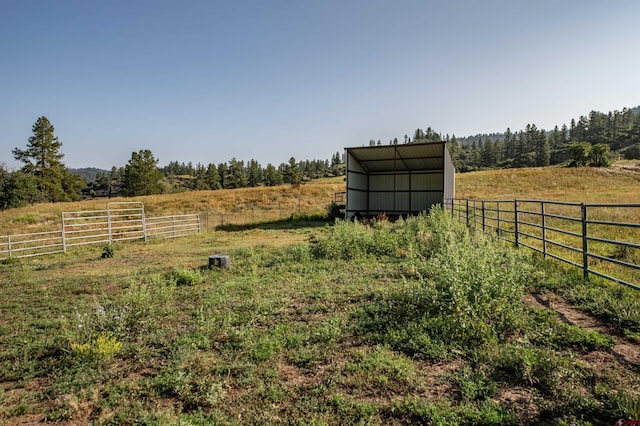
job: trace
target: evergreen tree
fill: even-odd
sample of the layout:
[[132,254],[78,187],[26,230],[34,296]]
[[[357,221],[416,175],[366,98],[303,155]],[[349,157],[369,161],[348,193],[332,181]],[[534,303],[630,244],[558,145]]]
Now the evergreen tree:
[[219,173],[217,168],[215,164],[208,164],[205,178],[207,185],[209,189],[214,190],[221,189],[221,185]]
[[158,160],[154,158],[153,153],[149,150],[141,150],[137,152],[133,152],[130,160],[124,169],[122,188],[125,196],[142,196],[163,193],[162,181],[163,175],[157,167]]
[[80,191],[84,185],[82,178],[76,175],[72,175],[62,162],[63,155],[60,150],[63,145],[54,134],[54,128],[47,118],[43,116],[38,118],[32,128],[33,135],[28,140],[27,148],[23,150],[16,148],[12,151],[15,159],[24,163],[22,170],[25,174],[35,177],[41,201],[72,201],[81,199]]
[[291,157],[287,166],[286,171],[286,182],[294,186],[299,186],[302,182],[302,173],[299,166],[296,162],[295,158]]
[[219,177],[220,185],[221,189],[227,189],[229,188],[228,167],[226,163],[220,163],[217,168]]
[[262,169],[259,163],[255,159],[251,159],[248,166],[247,177],[248,187],[255,187],[259,186],[263,179],[262,174]]
[[228,171],[228,175],[226,179],[228,188],[243,188],[248,186],[248,179],[246,171],[244,164],[244,161],[238,161],[234,156],[229,162]]
[[264,171],[264,182],[265,186],[275,186],[283,184],[283,177],[281,173],[270,163],[269,163]]
[[210,189],[206,179],[206,175],[207,171],[205,167],[201,163],[197,163],[194,170],[194,177],[191,181],[190,189],[195,190],[206,190]]
[[40,193],[37,180],[34,176],[21,171],[17,171],[10,173],[3,168],[5,167],[0,167],[0,210],[4,210],[12,208],[22,207],[32,203],[38,202],[40,198]]

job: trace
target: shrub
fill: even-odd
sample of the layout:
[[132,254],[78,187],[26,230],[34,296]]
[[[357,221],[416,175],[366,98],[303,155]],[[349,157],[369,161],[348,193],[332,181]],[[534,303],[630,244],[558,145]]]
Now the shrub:
[[332,201],[327,207],[327,219],[331,221],[333,221],[336,219],[340,219],[344,218],[344,212],[337,203],[336,203]]
[[101,361],[108,361],[121,350],[122,344],[114,337],[107,334],[99,334],[96,338],[86,343],[70,342],[71,353],[81,358],[91,359]]
[[113,258],[114,256],[114,251],[113,246],[109,244],[110,245],[105,245],[102,250],[101,257],[102,258]]
[[399,236],[388,222],[376,222],[371,226],[357,222],[339,221],[332,227],[328,233],[318,239],[317,243],[313,246],[312,251],[316,258],[349,260],[365,258],[369,256],[398,256],[400,247]]
[[640,145],[636,144],[629,147],[624,151],[624,158],[629,160],[634,159],[640,159]]
[[[419,237],[420,231],[414,234],[413,247],[416,252],[424,252],[428,257],[428,261],[417,256],[414,265],[417,279],[382,303],[364,307],[362,322],[363,326],[373,332],[375,338],[413,356],[432,357],[442,356],[443,348],[449,345],[463,352],[487,344],[506,341],[522,322],[524,285],[530,269],[523,255],[481,234],[470,236],[467,229],[447,216],[441,208],[432,210],[428,216],[416,219],[414,223],[407,221],[406,228],[425,230],[424,221],[430,232],[429,238]],[[400,232],[403,236],[397,240],[405,239],[409,233]]]
[[601,143],[595,145],[591,148],[590,161],[590,165],[594,167],[609,167],[611,163],[609,156],[610,152],[610,147],[606,144]]
[[204,280],[202,273],[198,270],[183,268],[178,268],[172,273],[172,277],[178,286],[189,285],[194,285],[202,283]]

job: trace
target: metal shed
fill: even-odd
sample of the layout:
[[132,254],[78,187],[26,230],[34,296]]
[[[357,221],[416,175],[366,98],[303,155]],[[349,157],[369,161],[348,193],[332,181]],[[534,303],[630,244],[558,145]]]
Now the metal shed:
[[444,198],[453,199],[455,192],[455,170],[445,142],[431,142],[399,145],[384,145],[364,147],[346,148],[346,199],[345,216],[373,216],[384,213],[391,216],[411,215],[426,211],[436,204],[442,204]]

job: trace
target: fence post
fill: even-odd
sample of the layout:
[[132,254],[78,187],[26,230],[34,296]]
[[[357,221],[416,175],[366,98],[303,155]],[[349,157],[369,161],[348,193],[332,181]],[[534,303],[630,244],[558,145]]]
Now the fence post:
[[587,220],[587,206],[583,203],[581,204],[582,228],[582,243],[583,247],[582,251],[583,257],[583,275],[585,279],[589,279],[588,248],[588,238],[587,231],[588,233]]
[[111,214],[111,210],[108,204],[107,207],[107,215],[108,235],[108,243],[111,244],[112,242],[112,233]]
[[66,253],[66,245],[65,226],[65,221],[64,212],[61,213],[62,228],[61,232],[62,244],[63,252]]
[[143,237],[145,242],[147,242],[147,238],[146,221],[144,206],[145,205],[141,203],[142,205],[141,209],[142,213],[142,219]]
[[11,235],[8,235],[8,253],[10,259],[12,257],[11,242]]
[[546,229],[546,220],[545,209],[545,205],[544,201],[541,201],[541,206],[542,228],[542,232],[543,254],[543,258],[547,258],[547,250]]
[[466,223],[467,229],[469,226],[469,200],[467,197],[466,202]]
[[477,201],[473,200],[473,218],[472,222],[474,230],[476,227],[476,202]]
[[514,236],[515,240],[515,246],[518,247],[519,245],[519,220],[518,207],[518,203],[517,199],[515,200],[514,201],[514,218],[515,232]]
[[497,235],[500,240],[501,235],[500,220],[500,201],[497,201],[496,203],[497,217]]
[[483,200],[481,205],[482,211],[482,231],[485,232],[485,201]]

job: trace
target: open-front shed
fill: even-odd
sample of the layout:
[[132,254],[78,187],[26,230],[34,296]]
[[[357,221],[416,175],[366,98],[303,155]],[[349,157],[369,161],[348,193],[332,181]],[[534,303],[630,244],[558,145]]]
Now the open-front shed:
[[346,148],[346,200],[345,213],[346,217],[359,216],[375,216],[383,213],[390,216],[411,215],[428,210],[435,204],[443,204],[443,199],[453,199],[455,192],[455,170],[445,142],[431,142],[399,145],[383,145],[363,147]]

